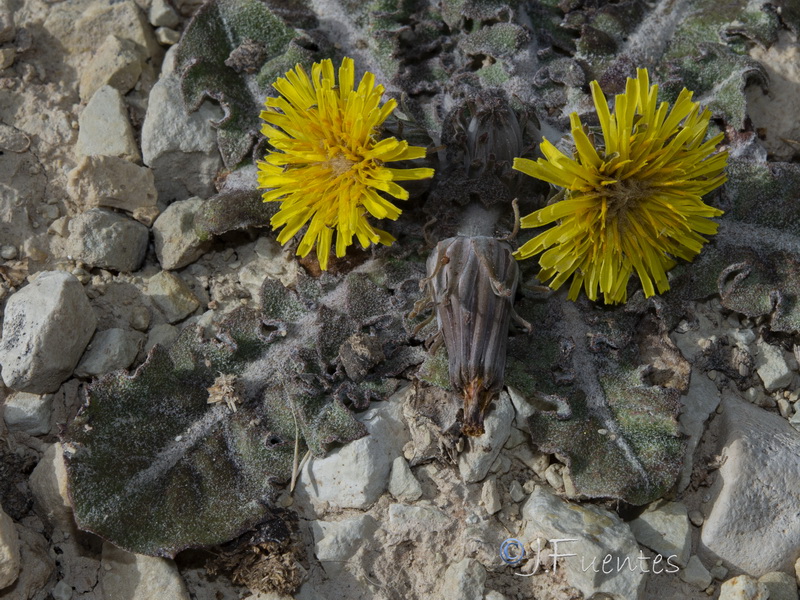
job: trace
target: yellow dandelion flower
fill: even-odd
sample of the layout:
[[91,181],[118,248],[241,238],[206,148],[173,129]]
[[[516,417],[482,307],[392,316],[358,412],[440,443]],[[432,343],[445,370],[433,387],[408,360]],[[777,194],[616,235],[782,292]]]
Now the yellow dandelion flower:
[[367,71],[355,89],[353,60],[345,57],[339,69],[337,86],[332,60],[327,59],[312,66],[311,77],[299,64],[272,85],[281,96],[265,100],[266,109],[260,115],[265,122],[261,130],[274,149],[258,165],[258,187],[269,189],[263,195],[264,201],[281,201],[280,209],[271,220],[272,229],[283,228],[277,239],[283,245],[309,223],[297,251],[298,256],[305,256],[316,246],[320,268],[326,270],[334,231],[336,256],[342,257],[355,236],[364,249],[372,243],[390,244],[395,240],[389,233],[373,227],[366,217],[397,219],[402,211],[378,192],[382,192],[399,199],[407,199],[409,194],[396,181],[429,178],[435,172],[429,168],[400,169],[387,167],[385,163],[425,157],[426,150],[392,138],[377,140],[378,128],[397,106],[393,98],[379,106],[385,87],[375,84],[375,76]]
[[722,211],[702,203],[702,196],[724,183],[727,152],[715,153],[715,147],[723,137],[721,133],[704,142],[711,114],[692,101],[692,93],[684,88],[670,111],[666,102],[657,105],[657,85],[650,86],[647,69],[638,69],[638,78],[628,78],[625,93],[617,95],[612,114],[597,81],[591,82],[591,89],[602,131],[604,148],[595,148],[575,112],[569,116],[575,148],[574,159],[566,156],[545,139],[540,146],[545,158],[536,161],[516,158],[513,168],[565,189],[565,199],[534,212],[520,220],[523,227],[536,227],[553,223],[557,224],[524,244],[514,255],[521,259],[543,252],[538,261],[542,269],[538,276],[555,290],[572,276],[569,298],[575,301],[582,286],[589,298],[596,301],[599,289],[607,305],[626,301],[628,282],[634,270],[640,279],[646,298],[669,289],[666,272],[675,265],[674,257],[692,261],[707,240],[702,236],[716,234],[717,224],[708,218],[722,215]]

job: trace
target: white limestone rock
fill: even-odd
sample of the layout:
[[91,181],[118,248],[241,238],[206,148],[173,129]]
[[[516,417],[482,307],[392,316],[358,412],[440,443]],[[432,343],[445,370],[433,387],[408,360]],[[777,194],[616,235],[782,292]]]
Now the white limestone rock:
[[153,231],[155,250],[162,269],[168,270],[179,269],[195,261],[202,256],[209,246],[209,242],[202,242],[196,232],[194,225],[196,215],[204,204],[204,200],[198,197],[172,203],[156,220],[153,225]]
[[457,563],[450,565],[444,575],[440,592],[440,598],[450,598],[462,600],[484,600],[484,587],[487,575],[485,568],[476,560],[471,558],[465,558]]
[[411,389],[409,386],[395,394],[385,402],[373,403],[370,409],[356,417],[366,425],[368,435],[335,450],[323,458],[308,461],[302,471],[297,485],[296,494],[298,498],[309,500],[314,504],[325,502],[340,508],[368,509],[387,488],[392,464],[395,458],[402,455],[403,447],[410,437],[402,419],[402,402]]
[[730,395],[722,398],[723,409],[718,448],[722,463],[710,491],[710,512],[704,521],[698,555],[712,563],[720,559],[744,572],[757,577],[773,571],[792,571],[800,544],[800,522],[797,518],[797,507],[800,503],[800,437],[795,429],[781,417]]
[[674,556],[674,562],[681,566],[687,566],[691,549],[691,534],[687,509],[681,502],[656,502],[637,518],[629,523],[632,532],[638,542],[665,557]]
[[57,442],[50,445],[31,474],[29,483],[34,499],[34,507],[41,518],[63,531],[72,531],[75,527],[67,487],[67,473],[61,444]]
[[108,156],[86,156],[79,161],[76,167],[68,173],[67,192],[77,205],[86,208],[100,207],[115,208],[129,213],[137,220],[149,226],[158,214],[156,205],[157,195],[152,171],[145,167],[141,167],[121,158]]
[[93,208],[72,218],[69,222],[70,233],[66,246],[67,255],[83,262],[90,267],[96,267],[123,272],[132,272],[138,270],[145,259],[149,238],[149,232],[146,226],[124,215],[102,208]]
[[160,202],[168,203],[194,196],[209,198],[214,192],[213,180],[222,166],[222,160],[217,147],[216,132],[211,125],[211,121],[218,121],[223,116],[220,108],[206,101],[196,112],[187,113],[177,76],[169,75],[161,78],[154,86],[150,94],[147,112],[142,128],[142,151],[144,163],[152,168]]
[[515,411],[508,394],[504,390],[495,402],[493,407],[486,417],[484,424],[485,428],[485,434],[479,437],[468,437],[468,446],[459,457],[459,470],[463,479],[467,483],[479,482],[488,474],[489,470],[509,437],[513,420],[515,416]]
[[169,323],[174,323],[183,319],[192,313],[200,306],[200,302],[185,282],[177,275],[168,271],[162,271],[149,278],[147,285],[147,293],[162,312]]
[[133,362],[144,343],[145,337],[141,332],[128,330],[120,328],[112,328],[96,333],[75,371],[76,375],[80,377],[96,377],[106,373],[128,368]]
[[128,92],[135,86],[142,72],[145,59],[143,52],[133,41],[110,34],[105,39],[87,65],[81,76],[79,87],[79,94],[83,101],[90,100],[98,90],[106,85],[118,90],[122,95]]
[[559,563],[559,569],[564,568],[568,583],[582,592],[586,598],[597,592],[604,592],[622,600],[643,600],[646,581],[646,569],[653,570],[653,565],[645,565],[639,560],[640,550],[630,529],[616,514],[594,505],[579,505],[565,501],[541,486],[536,487],[522,509],[522,515],[526,522],[524,542],[531,543],[537,538],[549,540],[565,540],[559,543],[558,552],[564,558]]
[[97,90],[81,113],[79,119],[79,131],[76,152],[82,156],[95,155],[115,156],[132,161],[137,161],[141,159],[134,137],[133,129],[129,121],[127,109],[121,94],[116,88],[106,85]]
[[73,275],[61,271],[41,272],[32,283],[13,294],[6,303],[2,338],[0,342],[0,365],[5,386],[15,390],[41,394],[56,391],[62,382],[71,375],[95,329],[96,318],[82,286]]
[[398,500],[406,502],[412,502],[418,500],[422,495],[423,491],[419,482],[413,475],[407,462],[404,457],[399,456],[393,460],[388,488],[389,492]]
[[105,541],[102,551],[101,583],[105,597],[110,598],[141,600],[190,600],[190,596],[174,561],[163,558],[140,555],[126,552]]
[[768,589],[765,584],[748,575],[740,575],[725,582],[721,585],[720,590],[719,600],[767,600],[770,598]]
[[32,436],[42,435],[49,432],[52,413],[52,406],[53,394],[42,395],[23,392],[17,392],[10,395],[6,400],[3,406],[3,416],[9,431],[21,431]]

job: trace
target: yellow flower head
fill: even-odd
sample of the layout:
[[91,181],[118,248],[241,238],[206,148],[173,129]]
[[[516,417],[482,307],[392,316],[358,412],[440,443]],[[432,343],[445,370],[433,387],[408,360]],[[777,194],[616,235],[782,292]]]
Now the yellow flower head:
[[432,177],[434,170],[429,168],[396,169],[387,167],[384,163],[425,157],[426,150],[392,138],[377,141],[378,129],[397,105],[393,98],[379,106],[385,87],[375,84],[375,76],[367,71],[358,86],[354,89],[354,62],[346,57],[338,71],[339,81],[337,85],[332,62],[328,59],[312,65],[311,76],[299,65],[272,84],[281,96],[266,99],[266,109],[260,115],[265,122],[261,130],[275,150],[258,163],[258,187],[269,189],[263,195],[264,201],[281,201],[281,208],[270,221],[274,229],[284,227],[277,239],[283,245],[310,221],[296,254],[305,257],[316,244],[320,269],[326,270],[334,228],[336,232],[336,256],[342,257],[355,236],[364,249],[372,243],[390,244],[395,239],[386,232],[373,227],[367,219],[367,213],[377,218],[396,219],[402,211],[382,196],[379,191],[399,199],[407,199],[409,193],[395,182]]
[[727,152],[715,153],[715,147],[723,137],[721,133],[704,142],[711,114],[691,100],[693,94],[684,88],[670,111],[666,102],[657,105],[657,85],[649,86],[647,69],[639,69],[637,79],[628,78],[625,93],[616,96],[613,115],[596,80],[590,85],[602,131],[604,148],[596,149],[575,112],[570,117],[575,149],[574,158],[569,158],[545,139],[540,146],[545,158],[535,161],[517,158],[513,168],[565,189],[565,199],[534,212],[520,220],[523,227],[536,227],[552,223],[557,224],[526,243],[515,253],[519,259],[543,252],[539,260],[542,269],[538,277],[556,289],[572,276],[569,298],[575,300],[583,286],[589,299],[596,300],[600,290],[607,305],[626,301],[628,280],[635,270],[648,297],[669,289],[666,272],[676,264],[672,257],[693,260],[707,240],[702,236],[716,233],[718,225],[709,219],[723,212],[703,203],[700,197],[724,183]]

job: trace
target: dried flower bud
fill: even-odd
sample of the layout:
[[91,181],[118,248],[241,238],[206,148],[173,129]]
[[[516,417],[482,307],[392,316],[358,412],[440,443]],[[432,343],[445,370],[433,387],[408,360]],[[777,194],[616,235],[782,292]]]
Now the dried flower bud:
[[513,302],[519,276],[519,270],[508,243],[492,237],[480,236],[458,236],[440,241],[427,262],[428,277],[425,281],[435,310],[438,326],[448,352],[450,384],[464,397],[463,434],[477,436],[484,434],[484,416],[492,401],[503,388],[509,323],[513,314]]

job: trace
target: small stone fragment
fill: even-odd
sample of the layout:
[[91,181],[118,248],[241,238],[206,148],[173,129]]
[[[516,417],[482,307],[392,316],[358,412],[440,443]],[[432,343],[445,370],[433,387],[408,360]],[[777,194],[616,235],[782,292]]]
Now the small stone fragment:
[[101,584],[105,598],[126,598],[148,600],[164,599],[177,600],[190,600],[190,595],[174,561],[163,558],[133,554],[117,548],[108,542],[104,542],[102,550],[102,567],[100,571]]
[[34,507],[41,518],[64,531],[71,531],[75,526],[67,489],[67,476],[61,443],[50,444],[28,480],[34,497]]
[[686,395],[681,397],[682,410],[679,417],[680,429],[686,436],[686,448],[679,482],[678,489],[683,490],[689,485],[694,464],[693,459],[695,450],[705,429],[705,423],[720,403],[720,393],[715,384],[698,369],[694,369],[691,374],[690,385]]
[[142,72],[144,59],[140,48],[132,40],[121,38],[113,34],[107,36],[85,68],[82,73],[79,86],[79,93],[81,100],[87,101],[102,87],[108,85],[118,90],[122,94],[126,94],[134,87]]
[[131,161],[139,161],[140,157],[124,101],[119,91],[113,87],[107,85],[101,87],[97,90],[81,113],[79,119],[79,132],[76,150],[79,155],[96,155],[115,156]]
[[375,521],[371,516],[361,515],[357,517],[333,522],[319,520],[312,522],[312,531],[314,536],[316,557],[322,562],[327,573],[340,571],[344,567],[343,563],[352,557],[361,546],[365,544],[367,537],[375,527]]
[[716,565],[709,570],[710,573],[715,580],[722,581],[727,577],[728,573],[728,569],[721,565]]
[[497,513],[502,507],[497,481],[496,477],[490,477],[483,483],[481,498],[486,512],[490,515]]
[[719,600],[768,600],[769,596],[769,592],[765,584],[761,583],[749,575],[740,575],[725,582],[721,585],[720,590]]
[[3,334],[0,340],[0,362],[3,380],[6,386],[15,390],[40,394],[56,391],[62,382],[70,376],[92,335],[96,325],[96,318],[82,286],[73,275],[61,271],[41,272],[32,283],[13,294],[6,303],[3,326]]
[[686,506],[679,502],[657,502],[637,518],[630,522],[630,527],[638,542],[667,558],[673,556],[674,562],[681,566],[686,566],[689,559],[691,547],[691,534]]
[[788,574],[783,572],[771,572],[760,577],[758,582],[766,586],[769,600],[798,600],[798,587],[794,576]]
[[163,269],[168,270],[181,268],[195,261],[202,256],[208,247],[210,243],[201,241],[195,230],[194,224],[196,215],[201,209],[204,203],[203,199],[196,197],[172,203],[156,220],[153,225],[153,235],[156,254]]
[[119,328],[114,328],[98,332],[94,336],[75,371],[75,375],[81,377],[96,377],[100,375],[121,369],[126,369],[132,364],[144,342],[145,335],[137,331],[131,331]]
[[[537,486],[522,508],[522,515],[526,522],[523,539],[532,542],[538,537],[549,540],[569,540],[559,544],[558,551],[562,556],[566,553],[575,554],[571,559],[565,559],[563,565],[568,583],[582,592],[587,599],[597,592],[604,592],[616,598],[643,598],[648,566],[643,567],[638,559],[641,551],[628,526],[614,513],[594,505],[581,505],[565,501],[551,492],[544,486]],[[666,568],[663,561],[660,568]],[[603,569],[603,561],[608,561]]]
[[147,292],[157,306],[164,314],[169,323],[174,323],[183,319],[192,313],[200,306],[200,302],[188,286],[180,277],[169,271],[162,271],[148,279]]
[[146,226],[124,215],[102,208],[93,208],[72,218],[69,223],[70,234],[66,246],[68,255],[90,267],[96,267],[125,272],[132,272],[138,270],[145,258],[149,237],[149,232]]
[[422,495],[423,491],[419,482],[414,476],[410,469],[408,464],[403,456],[399,456],[393,460],[389,483],[388,490],[398,501],[411,502],[418,500]]
[[694,509],[696,510],[689,511],[688,515],[690,522],[694,525],[698,527],[702,526],[704,522],[704,517],[701,511]]
[[711,560],[721,559],[744,572],[759,576],[774,571],[788,571],[794,565],[800,545],[800,525],[796,510],[800,480],[800,440],[795,429],[783,418],[730,395],[723,395],[723,409],[717,454],[723,458],[711,490],[711,506],[703,526],[698,554]]
[[558,491],[564,489],[564,482],[561,473],[562,466],[559,464],[552,464],[545,470],[545,479],[553,489]]
[[148,17],[150,24],[154,27],[174,27],[179,24],[180,18],[170,4],[165,0],[152,0],[148,13]]
[[712,576],[696,555],[692,555],[687,562],[685,567],[679,571],[679,576],[683,581],[700,589],[706,589],[712,582]]
[[18,533],[13,521],[0,506],[0,594],[2,594],[2,589],[8,587],[18,578],[20,571],[20,546]]
[[155,325],[148,333],[148,338],[144,348],[147,353],[157,344],[158,344],[165,348],[170,346],[178,336],[179,332],[178,328],[172,325],[164,323],[164,324]]
[[9,431],[21,431],[33,436],[47,434],[50,430],[50,421],[52,413],[52,401],[53,397],[51,394],[41,395],[24,392],[17,392],[12,394],[7,398],[3,407],[3,415]]
[[459,562],[449,566],[445,573],[440,592],[440,598],[457,598],[461,600],[483,600],[484,594],[484,587],[487,575],[485,568],[476,560],[471,558],[464,558]]
[[756,359],[756,365],[758,374],[764,384],[766,390],[769,392],[784,388],[790,384],[793,377],[793,373],[786,361],[780,348],[771,345],[762,340],[757,341],[758,352]]
[[197,111],[189,113],[185,110],[183,97],[177,76],[163,76],[155,85],[149,96],[147,113],[142,127],[142,152],[144,163],[152,168],[159,198],[166,203],[195,196],[208,198],[215,192],[213,182],[222,164],[222,160],[218,150],[216,130],[210,124],[222,118],[222,111],[208,102],[203,103]]
[[316,502],[326,502],[336,507],[365,509],[371,506],[387,488],[392,464],[395,458],[402,455],[403,446],[409,439],[408,431],[402,418],[402,406],[404,399],[412,390],[408,387],[397,392],[385,402],[377,403],[357,417],[366,427],[369,434],[332,451],[322,459],[315,458],[307,462],[297,483],[296,496]]
[[515,502],[521,502],[526,496],[526,494],[518,480],[511,481],[509,488],[509,492],[511,499]]
[[[81,159],[76,167],[68,173],[67,191],[77,206],[116,208],[133,214],[134,218],[143,210],[152,211],[156,208],[157,194],[154,183],[153,173],[147,167],[141,167],[121,158],[106,156],[86,156]],[[149,224],[145,219],[139,218],[145,225]]]
[[7,260],[12,260],[16,258],[18,254],[18,251],[16,247],[12,245],[2,245],[0,248],[0,258]]
[[167,46],[172,46],[176,44],[180,41],[181,35],[179,31],[165,27],[161,27],[155,30],[156,37],[160,44]]
[[514,408],[507,393],[502,392],[487,415],[485,421],[485,434],[479,437],[472,437],[468,440],[469,445],[459,457],[459,471],[465,483],[474,483],[482,480],[486,475],[509,437],[511,430],[511,424],[515,415]]
[[145,306],[136,306],[131,310],[130,317],[130,324],[133,329],[144,332],[149,328],[151,317],[150,312]]

